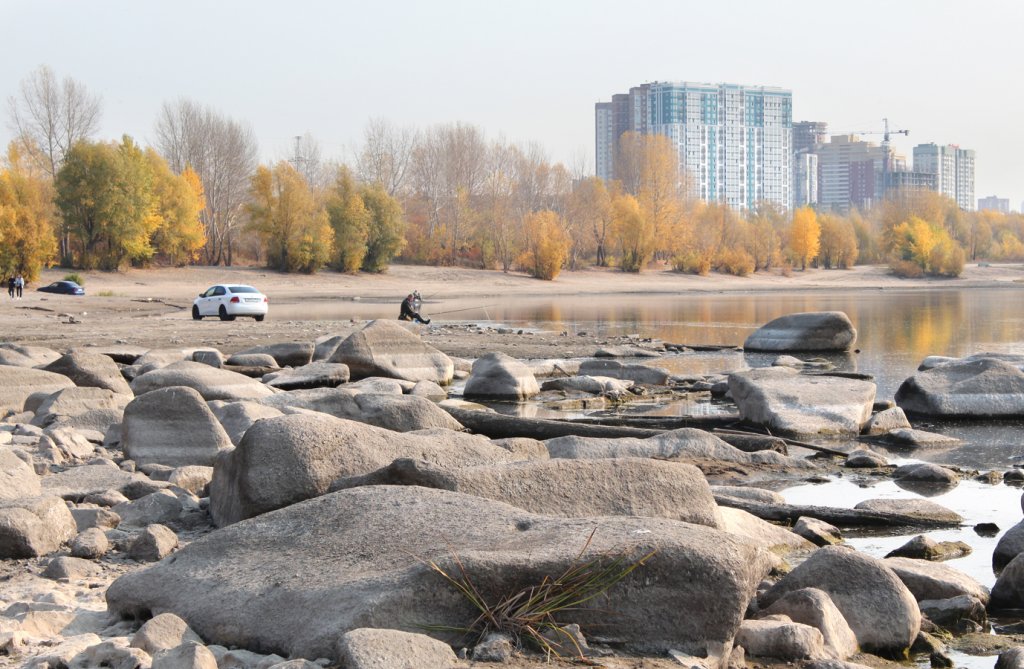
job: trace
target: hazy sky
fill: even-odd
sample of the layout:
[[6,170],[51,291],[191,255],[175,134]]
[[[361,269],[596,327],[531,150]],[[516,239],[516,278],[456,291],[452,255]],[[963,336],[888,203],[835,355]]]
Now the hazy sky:
[[[379,117],[418,127],[459,120],[481,126],[489,138],[540,142],[552,159],[569,162],[585,154],[592,171],[594,143],[594,103],[637,84],[657,80],[683,80],[781,86],[793,90],[794,120],[823,120],[836,131],[881,129],[882,117],[912,133],[893,142],[907,156],[918,142],[954,143],[977,151],[976,196],[1005,196],[1017,210],[1024,198],[1024,54],[1019,45],[1024,29],[1024,2],[1018,0],[803,2],[752,0],[746,2],[497,0],[412,2],[277,1],[0,0],[3,52],[0,62],[0,97],[6,102],[26,75],[42,64],[75,78],[104,99],[102,137],[114,139],[125,133],[147,143],[161,102],[187,96],[253,126],[265,160],[288,156],[295,135],[309,133],[319,140],[325,155],[344,159],[358,143],[367,119]],[[4,104],[0,138],[5,146],[11,136]]]

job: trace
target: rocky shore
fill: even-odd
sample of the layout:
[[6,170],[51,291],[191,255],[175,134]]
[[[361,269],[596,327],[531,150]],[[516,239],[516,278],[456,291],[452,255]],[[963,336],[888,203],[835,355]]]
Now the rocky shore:
[[[615,668],[690,666],[717,669],[797,663],[808,667],[880,666],[909,658],[949,667],[949,647],[1000,656],[1000,667],[1018,667],[1024,658],[1011,628],[991,637],[991,614],[1005,620],[1024,605],[1024,522],[1004,533],[991,559],[1000,576],[991,591],[952,565],[972,546],[930,539],[926,531],[964,524],[960,515],[926,499],[870,499],[852,508],[787,504],[767,483],[857,472],[935,488],[957,486],[964,472],[929,464],[891,465],[878,443],[912,450],[948,445],[949,437],[921,430],[919,421],[1006,419],[1024,416],[1024,357],[980,353],[963,359],[928,358],[892,399],[879,397],[869,376],[833,372],[815,356],[854,348],[857,330],[844,313],[795,314],[763,325],[743,346],[775,356],[771,367],[679,378],[658,367],[664,342],[505,333],[505,347],[444,346],[445,330],[389,321],[352,322],[313,338],[243,347],[184,341],[159,347],[112,342],[66,347],[8,342],[0,345],[0,662],[34,669],[65,667],[306,669],[571,664]],[[651,398],[716,402],[720,412],[675,420],[549,420],[496,413],[484,405],[532,400],[558,406],[617,407]],[[920,535],[883,560],[845,546],[844,531],[892,527]],[[462,397],[448,397],[455,381]]]

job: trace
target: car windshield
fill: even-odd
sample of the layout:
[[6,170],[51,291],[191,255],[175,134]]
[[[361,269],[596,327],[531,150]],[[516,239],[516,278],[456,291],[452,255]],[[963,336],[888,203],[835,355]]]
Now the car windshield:
[[229,291],[233,293],[258,293],[259,291],[252,287],[248,286],[243,286],[239,285],[237,286],[229,286]]

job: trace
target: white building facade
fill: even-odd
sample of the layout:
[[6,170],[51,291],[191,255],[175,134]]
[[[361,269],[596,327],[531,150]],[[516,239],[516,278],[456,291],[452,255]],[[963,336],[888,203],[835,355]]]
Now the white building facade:
[[914,171],[935,175],[936,191],[956,201],[961,210],[973,211],[975,203],[975,154],[973,150],[962,149],[955,145],[937,145],[932,143],[917,145],[913,151]]
[[[620,124],[645,133],[662,135],[669,138],[677,150],[680,172],[694,195],[705,201],[723,203],[737,209],[753,209],[758,202],[767,201],[787,210],[792,207],[792,92],[781,88],[684,82],[654,82],[630,90],[632,118]],[[612,150],[600,146],[609,138],[598,135],[596,148],[598,155]]]

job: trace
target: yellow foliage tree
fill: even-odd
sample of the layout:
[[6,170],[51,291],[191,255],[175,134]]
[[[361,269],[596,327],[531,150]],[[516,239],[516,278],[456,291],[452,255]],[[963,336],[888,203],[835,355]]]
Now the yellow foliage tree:
[[650,256],[653,245],[653,235],[651,223],[645,219],[636,198],[626,193],[615,198],[612,203],[612,229],[620,254],[620,267],[623,271],[638,272],[643,268]]
[[571,241],[558,214],[549,210],[528,214],[524,219],[523,224],[525,244],[525,251],[520,262],[533,277],[551,281],[556,278],[567,258]]
[[9,147],[6,164],[0,172],[0,279],[21,274],[27,282],[38,278],[40,269],[53,261],[57,252],[57,244],[54,232],[53,192],[48,180],[37,174],[26,164],[13,142]]
[[200,218],[200,213],[205,207],[203,187],[197,173],[187,166],[180,176],[173,173],[164,159],[154,149],[147,149],[146,156],[153,174],[153,188],[156,200],[156,229],[153,235],[153,245],[157,253],[161,254],[173,265],[180,266],[194,261],[206,242],[205,227]]
[[259,234],[266,248],[269,267],[286,271],[316,272],[329,262],[333,254],[334,232],[330,225],[326,211],[318,205],[306,181],[287,161],[281,161],[272,168],[260,166],[251,181],[252,202],[248,206],[251,228]]
[[819,217],[820,232],[820,246],[818,255],[822,266],[827,269],[836,268],[850,269],[855,263],[858,256],[857,236],[851,221],[831,214],[825,214]]
[[802,269],[806,269],[807,264],[814,260],[819,252],[821,230],[814,210],[809,207],[802,207],[794,212],[792,223],[790,229],[789,247],[795,259],[800,265]]
[[896,273],[905,276],[923,273],[945,276],[958,276],[962,271],[965,258],[964,250],[953,240],[942,226],[929,222],[917,217],[912,217],[893,228],[891,235],[893,253],[890,265]]

